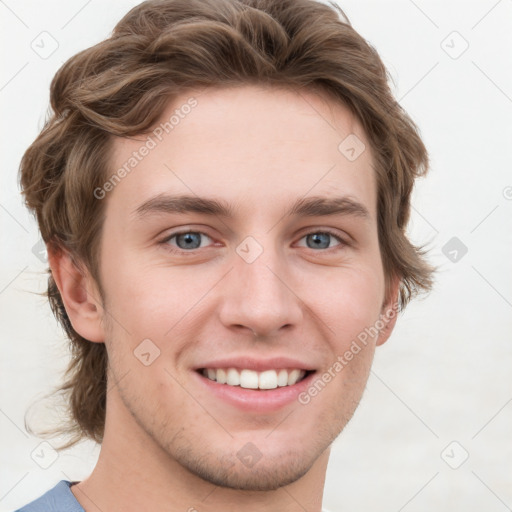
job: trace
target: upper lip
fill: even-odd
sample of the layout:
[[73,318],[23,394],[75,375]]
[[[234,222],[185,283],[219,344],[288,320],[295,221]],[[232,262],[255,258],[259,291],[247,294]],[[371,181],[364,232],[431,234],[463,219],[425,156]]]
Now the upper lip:
[[310,371],[312,371],[316,369],[310,364],[292,358],[284,357],[276,357],[268,359],[259,359],[249,356],[242,357],[219,359],[212,361],[206,362],[195,367],[195,370],[206,368],[215,369],[224,368],[231,368],[248,369],[256,371],[262,371],[274,369],[300,369]]

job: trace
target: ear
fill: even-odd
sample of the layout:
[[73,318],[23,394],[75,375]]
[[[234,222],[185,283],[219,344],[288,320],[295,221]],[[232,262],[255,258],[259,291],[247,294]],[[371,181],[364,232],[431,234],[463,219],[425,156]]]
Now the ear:
[[395,326],[399,311],[398,308],[398,302],[401,280],[399,277],[393,277],[390,283],[387,293],[387,297],[381,309],[380,320],[384,325],[380,330],[376,344],[376,346],[383,345],[389,338]]
[[92,277],[88,271],[79,269],[72,259],[68,252],[60,248],[51,247],[48,243],[48,258],[52,274],[60,293],[69,319],[75,331],[88,341],[95,342],[105,342],[104,330],[102,322],[103,310],[100,294]]

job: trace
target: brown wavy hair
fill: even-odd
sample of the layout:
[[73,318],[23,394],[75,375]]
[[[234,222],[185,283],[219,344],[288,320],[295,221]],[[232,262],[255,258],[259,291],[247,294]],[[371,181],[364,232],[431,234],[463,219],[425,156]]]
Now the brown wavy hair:
[[[108,39],[73,56],[56,73],[50,88],[51,113],[41,132],[25,153],[20,164],[20,182],[27,206],[35,213],[43,239],[50,249],[68,251],[78,266],[85,265],[101,289],[98,258],[105,202],[96,198],[93,191],[108,178],[112,136],[128,137],[148,132],[170,100],[192,88],[262,84],[319,91],[348,107],[361,122],[373,150],[378,188],[378,225],[379,241],[387,286],[392,276],[401,278],[399,303],[402,310],[415,294],[431,290],[433,269],[425,259],[425,250],[410,243],[405,232],[410,213],[410,197],[415,179],[428,171],[428,155],[415,124],[394,98],[388,84],[390,77],[375,49],[353,29],[347,17],[336,4],[327,5],[311,0],[149,0],[132,9],[119,22]],[[90,342],[73,330],[54,279],[48,268],[48,296],[51,308],[70,339],[71,360],[60,392],[64,393],[70,411],[68,422],[51,431],[72,436],[65,448],[86,437],[101,443],[105,424],[108,356],[104,344]]]

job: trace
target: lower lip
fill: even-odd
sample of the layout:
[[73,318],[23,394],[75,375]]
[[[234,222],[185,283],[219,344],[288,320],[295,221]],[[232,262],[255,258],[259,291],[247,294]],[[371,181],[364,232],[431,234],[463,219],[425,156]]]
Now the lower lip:
[[198,372],[194,371],[195,376],[199,379],[200,384],[216,396],[231,405],[239,409],[247,412],[266,413],[277,411],[294,402],[298,402],[298,396],[310,386],[316,372],[309,374],[302,380],[294,385],[275,388],[276,389],[264,390],[245,389],[239,386],[232,386],[225,384],[221,384],[202,375]]

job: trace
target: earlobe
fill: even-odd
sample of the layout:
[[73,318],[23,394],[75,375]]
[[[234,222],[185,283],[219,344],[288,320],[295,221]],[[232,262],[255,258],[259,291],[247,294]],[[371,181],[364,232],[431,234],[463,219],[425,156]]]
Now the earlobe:
[[92,342],[104,342],[104,332],[102,320],[103,314],[103,309],[99,292],[92,277],[89,272],[79,269],[67,251],[59,248],[52,248],[48,245],[48,257],[52,275],[60,292],[68,317],[75,331],[84,338]]
[[398,304],[401,280],[398,278],[394,278],[390,287],[388,295],[388,299],[385,303],[382,308],[379,322],[380,322],[378,339],[375,346],[379,346],[385,343],[389,338],[395,326],[399,311]]

